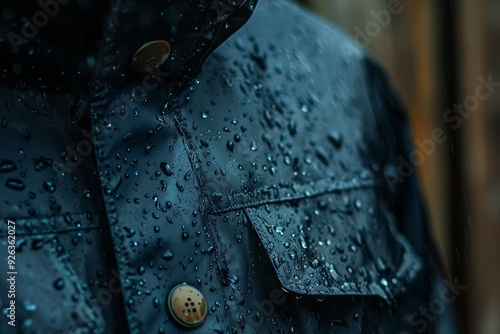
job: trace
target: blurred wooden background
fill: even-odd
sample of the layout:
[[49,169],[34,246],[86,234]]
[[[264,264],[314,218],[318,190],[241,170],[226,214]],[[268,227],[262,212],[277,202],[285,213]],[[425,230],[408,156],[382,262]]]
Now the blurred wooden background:
[[424,197],[431,220],[433,233],[449,276],[469,287],[455,302],[463,333],[500,334],[500,154],[500,87],[470,112],[470,116],[462,118],[462,124],[454,129],[450,126],[458,124],[444,121],[447,110],[476,94],[479,75],[486,79],[491,75],[495,83],[500,81],[500,46],[496,42],[500,34],[500,0],[455,0],[443,1],[421,0],[302,0],[301,2],[354,38],[383,65],[406,106],[411,122],[414,138],[420,141],[431,138],[433,129],[445,129],[449,140],[437,145],[434,152],[426,156],[418,171]]

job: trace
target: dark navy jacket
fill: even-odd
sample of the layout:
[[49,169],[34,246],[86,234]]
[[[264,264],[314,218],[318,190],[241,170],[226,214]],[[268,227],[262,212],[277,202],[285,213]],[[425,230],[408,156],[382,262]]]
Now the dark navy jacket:
[[[429,234],[414,172],[409,174],[400,161],[411,161],[411,143],[406,116],[381,70],[366,53],[334,28],[284,0],[156,1],[115,0],[111,5],[53,0],[47,11],[38,4],[6,16],[2,28],[0,159],[0,241],[2,268],[8,262],[9,220],[15,222],[16,327],[8,325],[7,270],[0,273],[1,333],[435,333],[455,333],[450,307],[462,287],[455,281],[445,281]],[[177,324],[168,311],[168,292],[182,282],[197,288],[205,298],[209,309],[203,325],[189,330]],[[170,55],[160,67],[143,75],[131,69],[133,54],[145,43],[163,39],[171,45]],[[48,13],[46,26],[38,16],[35,35],[21,23],[24,14],[31,23],[38,10]]]

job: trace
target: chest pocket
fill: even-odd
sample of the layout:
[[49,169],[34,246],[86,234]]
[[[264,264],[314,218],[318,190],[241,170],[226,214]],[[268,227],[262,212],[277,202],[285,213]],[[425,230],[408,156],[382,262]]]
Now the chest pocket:
[[369,180],[363,183],[323,180],[313,185],[303,186],[293,186],[296,195],[289,195],[278,198],[256,201],[241,205],[243,214],[256,232],[282,286],[286,290],[300,294],[324,296],[341,295],[374,295],[389,300],[402,291],[421,269],[421,262],[407,241],[396,229],[396,223],[392,214],[385,209],[382,201],[377,194],[375,185]]

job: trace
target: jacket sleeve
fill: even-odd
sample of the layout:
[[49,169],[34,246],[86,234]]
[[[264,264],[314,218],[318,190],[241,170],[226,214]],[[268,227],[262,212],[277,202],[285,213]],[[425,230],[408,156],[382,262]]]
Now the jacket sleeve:
[[428,220],[421,197],[418,182],[414,151],[407,116],[397,95],[388,81],[384,72],[369,56],[366,60],[366,69],[370,86],[370,102],[376,125],[373,140],[377,142],[377,147],[374,151],[376,161],[380,162],[380,177],[383,194],[390,211],[394,215],[399,229],[409,242],[422,261],[422,269],[419,275],[408,288],[403,303],[410,306],[407,313],[407,320],[418,333],[458,333],[453,303],[466,286],[460,284],[454,279],[446,277],[436,248],[429,232]]

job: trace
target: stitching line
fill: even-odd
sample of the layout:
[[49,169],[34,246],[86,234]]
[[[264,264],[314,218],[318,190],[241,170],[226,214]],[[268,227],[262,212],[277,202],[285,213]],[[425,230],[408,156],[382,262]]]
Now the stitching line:
[[[269,204],[281,203],[317,197],[322,195],[344,191],[358,190],[362,189],[375,187],[377,185],[377,181],[374,179],[364,180],[360,185],[342,183],[332,187],[327,187],[323,189],[308,195],[307,194],[303,194],[292,196],[282,196],[278,198],[272,199],[266,199],[255,201],[249,201],[244,203],[238,204],[233,205],[222,209],[214,210],[207,213],[210,215],[217,215],[237,210],[260,206],[262,205]],[[255,191],[257,192],[266,188],[262,188]],[[323,179],[322,181],[327,179]],[[244,194],[245,196],[248,194]]]

